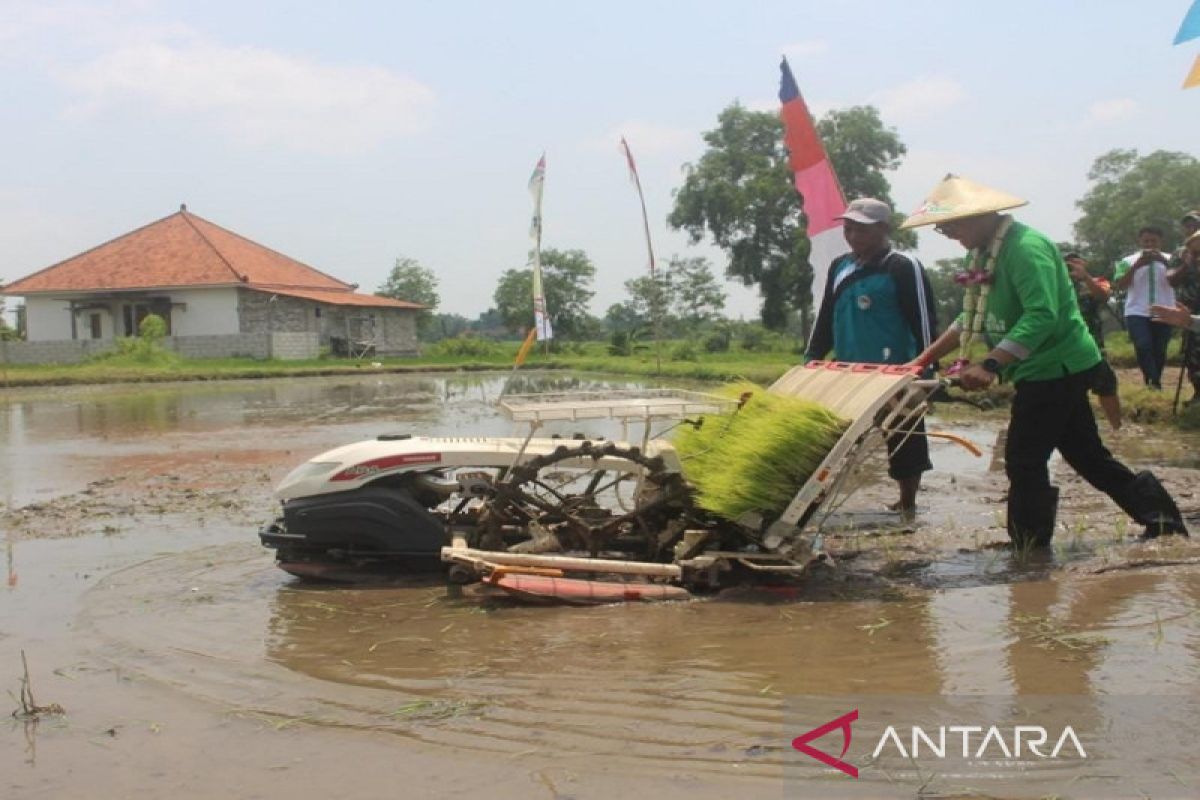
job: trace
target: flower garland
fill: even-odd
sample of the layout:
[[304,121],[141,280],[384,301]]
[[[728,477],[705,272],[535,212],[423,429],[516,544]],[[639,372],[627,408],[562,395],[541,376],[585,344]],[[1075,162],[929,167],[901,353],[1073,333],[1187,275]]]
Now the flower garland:
[[1013,223],[1013,217],[1004,214],[988,246],[971,251],[967,269],[954,275],[955,282],[965,287],[963,309],[963,327],[960,337],[960,356],[948,370],[947,374],[955,374],[969,363],[968,352],[977,334],[982,332],[987,310],[989,292],[998,255],[1007,234]]

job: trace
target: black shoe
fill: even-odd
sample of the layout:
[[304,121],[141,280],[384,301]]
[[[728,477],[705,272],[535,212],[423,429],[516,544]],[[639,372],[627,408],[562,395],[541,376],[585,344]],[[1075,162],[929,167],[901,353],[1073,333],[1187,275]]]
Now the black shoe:
[[1137,474],[1126,492],[1127,503],[1119,503],[1138,523],[1145,525],[1145,531],[1141,538],[1152,539],[1162,535],[1176,535],[1189,536],[1189,532],[1173,499],[1157,478],[1150,471],[1142,471]]

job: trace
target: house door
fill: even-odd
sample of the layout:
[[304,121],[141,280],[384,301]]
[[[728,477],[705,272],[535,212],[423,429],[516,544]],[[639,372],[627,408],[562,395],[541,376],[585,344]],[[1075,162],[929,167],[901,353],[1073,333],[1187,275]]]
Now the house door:
[[92,312],[89,316],[90,334],[92,339],[98,339],[102,338],[102,327],[101,314]]

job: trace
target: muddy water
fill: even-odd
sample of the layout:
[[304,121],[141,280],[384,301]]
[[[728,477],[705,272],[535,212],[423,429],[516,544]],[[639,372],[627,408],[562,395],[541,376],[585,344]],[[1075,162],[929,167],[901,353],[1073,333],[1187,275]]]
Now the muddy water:
[[[581,609],[516,607],[449,595],[440,585],[338,590],[304,585],[276,570],[253,532],[274,510],[269,488],[290,466],[328,447],[389,431],[510,435],[514,428],[493,409],[503,376],[367,377],[13,393],[0,408],[0,492],[7,583],[0,593],[0,687],[18,694],[23,650],[38,704],[61,703],[67,714],[8,724],[0,733],[0,797],[452,797],[485,792],[498,797],[743,796],[915,797],[918,790],[1003,796],[1137,796],[1117,781],[1090,783],[1054,762],[995,778],[909,776],[869,769],[871,745],[858,738],[847,757],[864,767],[859,783],[841,783],[789,747],[790,739],[856,705],[887,697],[898,708],[966,697],[1052,697],[1060,711],[1086,699],[1078,718],[1109,729],[1135,708],[1155,709],[1175,741],[1195,740],[1200,724],[1184,702],[1200,694],[1200,551],[1186,543],[1134,544],[1108,502],[1062,471],[1063,523],[1055,552],[1039,560],[1000,551],[1003,468],[990,454],[1003,420],[948,412],[931,427],[963,434],[985,447],[983,459],[939,442],[919,521],[910,527],[882,510],[892,491],[874,463],[859,477],[863,486],[824,524],[837,565],[785,602],[742,591],[682,604]],[[1133,428],[1111,442],[1134,466],[1159,465],[1187,514],[1194,512],[1192,442]],[[1143,731],[1120,758],[1098,741],[1094,764],[1107,774],[1136,774],[1135,766],[1171,755]],[[1155,797],[1200,797],[1200,776],[1184,762],[1136,784]],[[529,379],[522,389],[597,388],[625,383],[559,376]]]

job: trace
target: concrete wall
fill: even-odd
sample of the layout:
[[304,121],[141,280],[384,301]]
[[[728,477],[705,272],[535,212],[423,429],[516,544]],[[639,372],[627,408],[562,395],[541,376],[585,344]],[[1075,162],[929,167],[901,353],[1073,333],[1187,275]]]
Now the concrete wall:
[[13,364],[70,363],[77,363],[87,358],[109,350],[114,346],[114,340],[75,340],[66,339],[49,341],[0,341],[0,361],[4,360]]
[[271,357],[282,360],[302,360],[315,359],[319,357],[319,338],[317,332],[280,332],[272,334],[270,344]]
[[238,330],[243,333],[295,332],[318,332],[320,321],[316,315],[317,302],[283,295],[274,295],[267,292],[238,289],[237,306]]
[[227,335],[241,332],[238,309],[239,290],[233,287],[222,288],[176,290],[169,293],[172,303],[183,303],[183,307],[176,306],[172,310],[172,333],[176,336],[198,336]]
[[71,340],[71,328],[68,299],[60,297],[49,297],[35,296],[25,298],[27,333],[28,342]]
[[[185,357],[194,359],[243,357],[264,359],[273,358],[284,360],[313,359],[319,356],[318,336],[315,332],[269,334],[265,333],[203,336],[181,336],[165,337],[163,346]],[[115,340],[66,340],[31,342],[0,342],[0,358],[14,364],[76,363],[112,349],[115,345]]]
[[[171,308],[162,310],[170,315],[170,331],[177,336],[203,336],[235,334],[244,331],[239,326],[239,288],[186,289],[151,292],[155,298],[169,298]],[[26,298],[28,337],[29,342],[71,340],[70,299],[80,302],[87,299],[86,295]],[[80,310],[76,316],[76,338],[91,339],[90,315],[101,314],[102,339],[109,339],[125,335],[123,309],[126,304],[148,304],[146,293],[129,293],[128,298],[109,295],[101,302],[105,307]]]
[[415,355],[419,353],[419,345],[417,337],[416,312],[408,309],[381,309],[382,314],[383,330],[382,343],[376,348],[379,355]]

